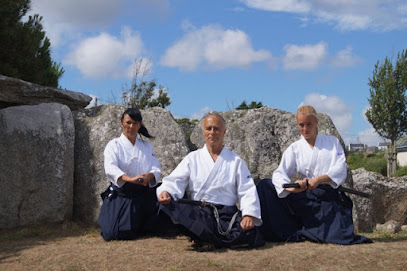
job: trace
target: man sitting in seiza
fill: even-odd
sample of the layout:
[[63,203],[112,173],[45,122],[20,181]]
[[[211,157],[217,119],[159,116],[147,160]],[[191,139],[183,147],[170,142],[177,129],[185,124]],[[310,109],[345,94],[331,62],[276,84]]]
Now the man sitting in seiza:
[[[273,173],[272,179],[263,179],[257,185],[258,192],[261,204],[263,224],[260,229],[266,241],[296,241],[309,240],[322,243],[334,243],[346,245],[372,242],[368,238],[354,234],[354,229],[352,217],[352,200],[338,189],[347,176],[347,168],[345,155],[337,137],[318,134],[318,119],[315,109],[311,106],[302,106],[297,110],[296,117],[299,130],[302,138],[291,144],[284,152],[279,166]],[[293,176],[297,177],[295,183],[299,184],[300,188],[283,188],[283,184],[289,184]]]
[[[261,225],[260,206],[255,184],[245,163],[238,155],[226,148],[223,144],[223,139],[226,131],[225,120],[218,113],[210,113],[204,118],[203,127],[203,132],[206,143],[203,148],[188,154],[180,163],[171,174],[163,179],[162,184],[157,190],[157,195],[161,210],[177,222],[186,228],[196,248],[208,250],[221,247],[257,247],[265,244],[256,226]],[[190,200],[183,199],[187,189],[190,193]],[[241,212],[235,205],[239,202]]]

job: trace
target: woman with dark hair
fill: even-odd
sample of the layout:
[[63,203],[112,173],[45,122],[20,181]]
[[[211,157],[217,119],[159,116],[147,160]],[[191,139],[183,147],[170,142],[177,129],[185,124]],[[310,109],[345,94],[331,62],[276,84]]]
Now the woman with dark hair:
[[164,222],[169,217],[161,217],[165,214],[158,214],[156,191],[157,182],[161,175],[161,170],[159,162],[153,151],[153,147],[150,142],[143,139],[140,135],[150,138],[152,137],[142,122],[142,117],[140,111],[134,108],[129,108],[122,114],[121,121],[121,125],[123,132],[120,137],[112,140],[107,144],[104,153],[104,162],[105,172],[111,184],[106,191],[102,194],[103,202],[98,220],[98,223],[101,228],[101,234],[106,241],[115,240],[124,240],[133,239],[144,233],[157,233]]

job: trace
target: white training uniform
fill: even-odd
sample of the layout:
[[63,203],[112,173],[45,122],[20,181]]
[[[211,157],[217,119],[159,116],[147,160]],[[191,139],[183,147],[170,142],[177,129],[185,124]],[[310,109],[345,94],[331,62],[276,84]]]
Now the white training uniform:
[[149,186],[152,187],[156,186],[161,174],[160,164],[153,151],[153,147],[149,141],[142,140],[138,135],[134,146],[124,134],[121,134],[121,136],[110,141],[107,145],[104,152],[104,164],[105,172],[111,183],[121,188],[126,182],[118,180],[122,175],[126,174],[131,177],[132,177],[149,172],[154,174],[155,178],[155,182],[150,182]]
[[273,173],[272,181],[279,197],[282,198],[286,197],[290,192],[281,187],[286,183],[291,183],[290,177],[297,173],[303,176],[303,178],[312,178],[326,174],[330,177],[331,181],[328,183],[335,189],[346,179],[347,173],[346,158],[342,147],[339,141],[336,137],[332,136],[318,134],[316,139],[314,148],[311,147],[304,137],[290,145],[283,154],[279,167]]
[[255,184],[245,163],[238,155],[224,147],[221,152],[216,161],[214,162],[205,144],[203,148],[189,153],[180,163],[171,174],[163,179],[161,186],[157,188],[157,196],[163,191],[167,191],[176,200],[183,197],[186,189],[190,191],[190,199],[199,201],[204,200],[211,203],[227,206],[234,206],[238,201],[240,204],[240,209],[242,212],[242,216],[249,215],[254,217],[254,222],[257,226],[262,224],[261,215],[260,204]]

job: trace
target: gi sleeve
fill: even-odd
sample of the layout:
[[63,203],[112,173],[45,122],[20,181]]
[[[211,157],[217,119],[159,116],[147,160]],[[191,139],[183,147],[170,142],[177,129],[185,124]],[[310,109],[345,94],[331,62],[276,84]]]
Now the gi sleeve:
[[148,157],[150,163],[150,167],[149,172],[153,174],[155,176],[155,180],[148,185],[151,187],[155,187],[158,183],[158,182],[161,177],[161,167],[159,161],[156,156],[155,156],[153,147],[151,143],[148,143],[149,148]]
[[191,171],[190,168],[190,157],[188,154],[178,165],[172,172],[169,176],[163,178],[162,183],[156,190],[157,198],[161,192],[165,191],[169,193],[172,197],[175,200],[183,198],[186,188],[188,184]]
[[105,173],[110,181],[110,182],[119,187],[123,186],[124,182],[122,181],[118,181],[119,178],[125,174],[119,167],[119,159],[118,148],[115,143],[115,141],[110,141],[107,145],[104,151],[104,163]]
[[284,198],[291,193],[283,188],[283,184],[291,183],[291,178],[296,172],[296,156],[294,150],[293,145],[290,145],[283,154],[281,161],[277,169],[273,172],[272,181],[275,187],[277,194],[279,198]]
[[242,216],[248,215],[253,217],[255,226],[260,226],[262,223],[261,214],[260,203],[256,187],[254,181],[251,176],[250,171],[242,159],[237,169],[236,176],[237,190],[237,194],[240,205],[240,209],[242,213]]
[[333,142],[331,143],[335,146],[334,147],[331,154],[331,162],[329,166],[328,172],[326,173],[332,181],[330,184],[333,188],[337,189],[346,178],[347,176],[347,170],[346,159],[344,151],[339,141],[336,137],[331,137],[333,138]]

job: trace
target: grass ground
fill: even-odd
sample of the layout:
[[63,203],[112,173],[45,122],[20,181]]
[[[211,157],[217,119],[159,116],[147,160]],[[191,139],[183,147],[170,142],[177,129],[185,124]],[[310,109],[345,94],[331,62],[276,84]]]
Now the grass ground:
[[401,232],[397,234],[387,234],[379,232],[364,234],[374,240],[374,244],[365,244],[350,246],[345,246],[329,244],[317,244],[309,242],[297,243],[268,243],[262,248],[251,250],[241,249],[237,250],[223,249],[212,252],[197,252],[191,249],[188,239],[184,236],[179,236],[172,238],[149,237],[131,241],[120,241],[106,242],[100,237],[98,229],[94,227],[86,227],[72,223],[67,224],[40,226],[15,230],[0,231],[0,270],[102,270],[370,270],[407,270],[407,232]]

